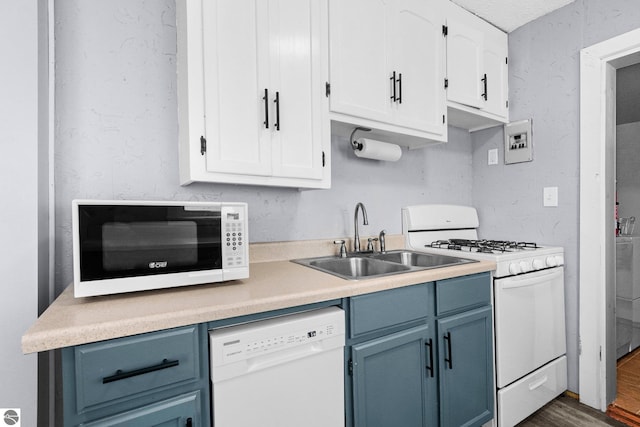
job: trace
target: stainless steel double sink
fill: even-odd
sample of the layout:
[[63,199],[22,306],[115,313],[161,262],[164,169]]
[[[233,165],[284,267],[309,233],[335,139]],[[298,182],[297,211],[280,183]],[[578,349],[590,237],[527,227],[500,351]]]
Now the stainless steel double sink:
[[462,258],[405,250],[396,250],[380,253],[353,253],[344,258],[333,256],[329,256],[291,260],[293,262],[349,280],[356,280],[437,268],[463,264],[478,261]]

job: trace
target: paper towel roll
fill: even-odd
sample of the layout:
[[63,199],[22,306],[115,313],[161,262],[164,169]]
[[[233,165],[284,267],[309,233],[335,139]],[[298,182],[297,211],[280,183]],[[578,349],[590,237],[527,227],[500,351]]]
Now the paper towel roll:
[[361,149],[355,149],[354,152],[357,157],[388,161],[395,161],[399,160],[402,154],[401,148],[397,145],[375,140],[363,138],[356,139],[356,142]]

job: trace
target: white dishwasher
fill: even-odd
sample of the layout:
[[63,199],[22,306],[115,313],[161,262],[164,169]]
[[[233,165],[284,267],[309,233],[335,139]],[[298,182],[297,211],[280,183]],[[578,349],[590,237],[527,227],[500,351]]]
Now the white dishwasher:
[[209,331],[210,343],[213,426],[218,427],[300,427],[344,427],[344,363],[345,325],[344,312],[335,306],[213,330]]

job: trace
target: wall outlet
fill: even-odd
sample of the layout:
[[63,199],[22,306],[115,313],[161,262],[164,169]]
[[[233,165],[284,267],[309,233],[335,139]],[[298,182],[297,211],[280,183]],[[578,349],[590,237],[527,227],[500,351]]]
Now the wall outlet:
[[492,149],[488,150],[488,165],[497,165],[498,163],[498,149]]
[[548,207],[558,207],[558,187],[545,187],[543,190],[543,206]]

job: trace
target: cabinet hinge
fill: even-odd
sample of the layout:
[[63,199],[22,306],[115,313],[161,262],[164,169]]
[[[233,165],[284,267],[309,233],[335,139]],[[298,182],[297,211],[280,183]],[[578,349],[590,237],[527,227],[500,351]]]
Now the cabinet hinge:
[[506,107],[507,109],[509,106],[509,101],[507,100],[505,101]]
[[322,155],[322,167],[325,167],[325,153],[323,150]]
[[445,115],[441,116],[443,117],[443,124],[445,124]]
[[201,136],[200,139],[200,143],[201,155],[205,155],[206,151],[206,138],[203,136]]
[[448,34],[448,26],[444,25],[442,27],[442,33],[444,37],[445,35],[445,38]]
[[326,82],[325,85],[325,96],[328,97],[330,96],[331,90],[331,86],[329,82]]
[[508,57],[505,57],[505,64],[508,64]]
[[351,376],[353,376],[353,363],[352,359],[349,359],[348,364],[348,374]]
[[447,89],[448,87],[448,78],[445,78],[444,81],[444,88]]

